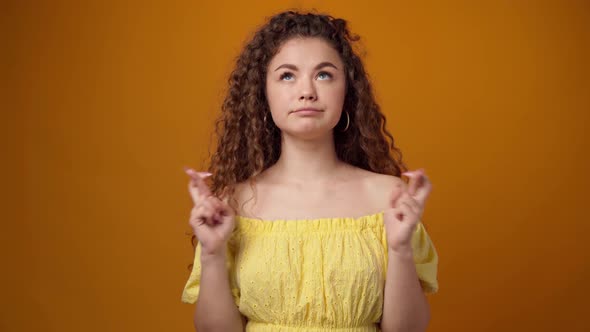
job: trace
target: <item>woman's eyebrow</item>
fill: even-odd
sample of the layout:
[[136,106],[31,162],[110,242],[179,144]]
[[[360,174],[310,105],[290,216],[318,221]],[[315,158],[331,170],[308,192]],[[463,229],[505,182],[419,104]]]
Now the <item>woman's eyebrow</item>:
[[[330,62],[321,62],[313,69],[316,70],[326,67],[332,67],[336,69],[337,70],[338,69],[335,65]],[[278,67],[274,70],[276,71],[282,68],[285,68],[297,71],[298,69],[295,65],[291,64],[283,64]]]

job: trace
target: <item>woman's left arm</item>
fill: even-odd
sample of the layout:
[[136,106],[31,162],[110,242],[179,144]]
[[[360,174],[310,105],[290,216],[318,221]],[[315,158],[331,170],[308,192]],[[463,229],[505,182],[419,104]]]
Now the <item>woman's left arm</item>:
[[430,312],[429,305],[418,278],[413,258],[413,254],[411,248],[406,251],[395,251],[391,249],[388,250],[388,260],[387,275],[385,284],[384,295],[383,317],[381,321],[381,330],[384,332],[396,332],[400,331],[407,332],[422,332],[426,330],[430,319]]
[[414,254],[411,242],[412,236],[423,213],[424,205],[432,187],[423,170],[403,173],[411,178],[408,187],[401,186],[394,189],[389,208],[384,215],[384,221],[387,235],[388,253],[388,262],[384,293],[383,315],[380,325],[382,332],[425,332],[430,320],[430,308],[419,279],[414,260]]

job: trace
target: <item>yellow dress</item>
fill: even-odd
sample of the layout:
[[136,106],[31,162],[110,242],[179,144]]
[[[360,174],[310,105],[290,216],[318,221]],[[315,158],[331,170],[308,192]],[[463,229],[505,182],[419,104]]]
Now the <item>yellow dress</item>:
[[[246,331],[256,332],[277,331],[291,332],[300,331],[318,332],[322,331],[355,332],[379,331],[378,324],[382,315],[384,286],[386,278],[388,250],[382,212],[357,218],[324,218],[300,220],[279,220],[269,221],[237,216],[235,229],[228,243],[228,272],[234,300],[240,311],[248,320]],[[419,222],[412,239],[414,259],[421,284],[426,292],[430,293],[438,291],[437,272],[438,255],[423,225]],[[200,245],[197,245],[193,268],[182,294],[181,301],[187,303],[195,303],[198,296],[201,271],[200,260]]]

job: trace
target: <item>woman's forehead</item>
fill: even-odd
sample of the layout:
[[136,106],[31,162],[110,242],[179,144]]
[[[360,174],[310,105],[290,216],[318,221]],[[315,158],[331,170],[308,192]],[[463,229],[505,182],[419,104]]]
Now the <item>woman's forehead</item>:
[[298,67],[313,67],[318,64],[324,62],[331,62],[335,64],[340,64],[342,63],[338,52],[326,41],[320,38],[303,38],[297,37],[288,40],[282,45],[277,53],[270,62],[272,69],[286,63],[294,65]]

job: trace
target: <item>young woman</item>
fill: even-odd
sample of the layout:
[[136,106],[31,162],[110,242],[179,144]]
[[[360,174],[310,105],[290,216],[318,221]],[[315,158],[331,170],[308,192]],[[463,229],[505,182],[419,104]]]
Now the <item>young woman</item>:
[[[350,45],[359,38],[348,31],[346,21],[325,15],[289,11],[275,15],[257,31],[240,55],[229,81],[229,88],[217,127],[218,140],[208,173],[185,169],[190,178],[189,190],[194,202],[189,222],[198,241],[191,273],[182,295],[182,302],[197,304],[193,323],[199,332],[212,331],[425,331],[429,321],[429,306],[424,293],[437,291],[437,253],[420,220],[431,185],[423,170],[408,172],[386,126],[362,63]],[[403,174],[410,178],[408,185],[400,179]],[[210,188],[204,181],[208,176],[211,181]]]

